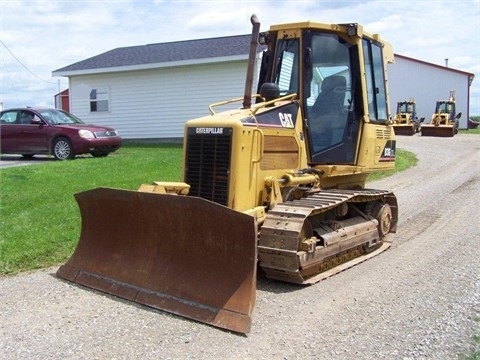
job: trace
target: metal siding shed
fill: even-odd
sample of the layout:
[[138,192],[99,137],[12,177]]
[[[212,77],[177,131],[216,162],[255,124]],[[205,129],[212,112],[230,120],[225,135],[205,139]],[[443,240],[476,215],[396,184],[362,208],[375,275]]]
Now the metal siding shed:
[[395,54],[395,63],[390,65],[388,69],[389,73],[390,96],[392,115],[395,113],[397,102],[414,98],[417,106],[417,113],[418,117],[425,117],[425,123],[428,123],[435,109],[436,100],[447,100],[451,90],[455,91],[456,105],[456,113],[463,112],[459,122],[460,128],[467,128],[467,121],[469,114],[469,106],[470,84],[473,79],[473,74],[445,67],[432,64],[400,55]]

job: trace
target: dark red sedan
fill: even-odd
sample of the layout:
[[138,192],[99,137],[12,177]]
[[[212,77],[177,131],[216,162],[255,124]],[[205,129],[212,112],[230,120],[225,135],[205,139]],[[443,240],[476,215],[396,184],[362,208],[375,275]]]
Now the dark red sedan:
[[0,118],[1,154],[20,154],[26,157],[31,157],[37,154],[52,154],[57,160],[73,159],[76,155],[88,153],[95,157],[103,157],[117,150],[121,145],[122,140],[115,129],[108,127],[93,125],[88,125],[70,113],[58,109],[42,108],[32,108],[28,107],[4,110],[0,112]]

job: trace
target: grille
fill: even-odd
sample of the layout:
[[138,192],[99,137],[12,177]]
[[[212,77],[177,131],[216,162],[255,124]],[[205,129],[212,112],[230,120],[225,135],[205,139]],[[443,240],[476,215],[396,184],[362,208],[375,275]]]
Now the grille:
[[225,206],[228,205],[228,188],[230,173],[231,145],[232,139],[232,128],[222,128],[221,134],[197,131],[197,128],[189,128],[187,134],[187,141],[185,175],[185,180],[190,186],[189,194],[203,198]]
[[381,129],[377,128],[376,131],[376,138],[379,139],[390,139],[391,137],[391,129],[389,128]]
[[117,136],[117,131],[113,130],[109,130],[111,131],[103,131],[95,132],[95,136],[98,138],[102,138],[111,137]]

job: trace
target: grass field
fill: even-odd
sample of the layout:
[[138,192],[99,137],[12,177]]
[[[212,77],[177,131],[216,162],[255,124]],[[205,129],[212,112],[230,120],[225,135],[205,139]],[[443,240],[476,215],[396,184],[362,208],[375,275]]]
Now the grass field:
[[459,130],[459,133],[468,134],[480,134],[480,127],[473,129],[463,129]]
[[141,183],[150,183],[155,180],[179,181],[181,171],[181,145],[145,146],[128,145],[105,158],[80,157],[72,161],[48,161],[41,164],[0,169],[0,178],[2,189],[0,196],[0,275],[13,274],[27,270],[45,267],[64,261],[70,256],[75,247],[79,237],[80,223],[80,214],[73,195],[78,192],[98,187],[110,187],[126,189],[137,189]]
[[[124,146],[117,152],[105,158],[80,157],[72,161],[47,161],[35,165],[6,168],[0,170],[0,178],[2,190],[0,196],[0,275],[10,275],[24,271],[46,267],[64,262],[70,257],[78,241],[80,230],[80,214],[73,194],[98,187],[110,187],[135,190],[143,183],[150,183],[155,180],[174,181],[181,180],[182,149],[180,145],[129,145]],[[396,172],[414,165],[416,161],[415,155],[400,149],[397,153]],[[382,173],[369,176],[372,180],[389,174]]]

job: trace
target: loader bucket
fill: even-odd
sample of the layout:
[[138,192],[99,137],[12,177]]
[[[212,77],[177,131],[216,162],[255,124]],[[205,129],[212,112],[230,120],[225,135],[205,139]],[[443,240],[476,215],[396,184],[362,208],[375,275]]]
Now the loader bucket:
[[402,135],[411,136],[415,134],[415,129],[413,125],[395,125],[393,126],[395,134],[396,135]]
[[421,130],[421,135],[424,136],[445,137],[453,137],[455,133],[454,125],[448,126],[450,125],[441,125],[437,126],[433,125],[422,125]]
[[82,216],[82,226],[80,239],[76,249],[70,259],[58,269],[57,276],[75,283],[121,297],[132,301],[218,327],[241,333],[249,333],[256,292],[257,229],[255,218],[201,198],[176,195],[163,195],[151,193],[103,188],[96,188],[75,195]]

